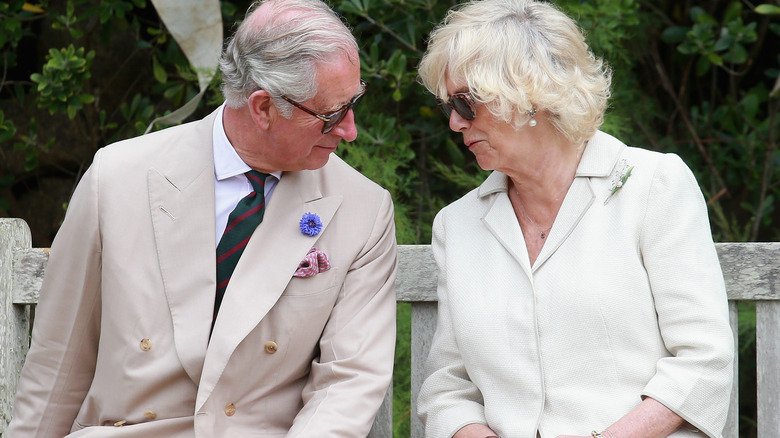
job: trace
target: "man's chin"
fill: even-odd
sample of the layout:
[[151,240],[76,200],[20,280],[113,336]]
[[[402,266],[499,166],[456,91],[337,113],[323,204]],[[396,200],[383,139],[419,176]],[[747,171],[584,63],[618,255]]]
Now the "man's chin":
[[308,170],[315,170],[320,168],[326,165],[332,152],[326,153],[321,153],[311,157],[312,158],[309,163]]

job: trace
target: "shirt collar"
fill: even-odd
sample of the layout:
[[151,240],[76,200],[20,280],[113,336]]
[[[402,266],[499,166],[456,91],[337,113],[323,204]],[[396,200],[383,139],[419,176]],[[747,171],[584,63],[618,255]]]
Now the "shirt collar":
[[[216,180],[221,181],[228,178],[245,173],[252,169],[239,156],[230,142],[225,132],[222,118],[225,106],[224,102],[219,108],[213,128],[212,138],[213,146],[214,168]],[[278,179],[281,179],[282,171],[270,173]]]

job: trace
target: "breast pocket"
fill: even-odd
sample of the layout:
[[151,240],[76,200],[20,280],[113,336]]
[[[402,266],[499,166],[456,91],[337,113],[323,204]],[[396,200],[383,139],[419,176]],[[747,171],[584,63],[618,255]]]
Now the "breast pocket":
[[281,297],[284,298],[307,297],[313,297],[319,294],[325,294],[326,292],[335,288],[344,280],[338,268],[332,266],[329,270],[322,272],[310,277],[292,277]]

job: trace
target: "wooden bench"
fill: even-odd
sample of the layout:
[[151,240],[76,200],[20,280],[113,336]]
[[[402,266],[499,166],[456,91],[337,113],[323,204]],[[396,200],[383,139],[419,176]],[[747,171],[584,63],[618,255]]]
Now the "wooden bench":
[[[758,438],[780,438],[780,243],[718,243],[717,247],[727,286],[735,344],[737,340],[737,300],[756,301],[757,378]],[[31,247],[31,235],[26,223],[19,219],[0,218],[0,352],[0,437],[10,419],[14,393],[29,341],[29,323],[48,258],[47,250]],[[399,273],[396,283],[397,301],[411,303],[412,312],[411,367],[411,437],[423,437],[422,425],[414,414],[417,396],[423,377],[423,369],[436,323],[436,286],[437,270],[428,245],[401,245],[399,249]],[[392,434],[392,387],[378,413],[370,438],[390,438]],[[738,438],[738,395],[735,383],[728,422],[724,434],[724,438]]]

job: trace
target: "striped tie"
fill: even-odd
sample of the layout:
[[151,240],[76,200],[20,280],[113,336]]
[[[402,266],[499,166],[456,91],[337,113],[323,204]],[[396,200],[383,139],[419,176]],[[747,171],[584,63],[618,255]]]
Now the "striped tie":
[[212,326],[216,318],[228,284],[236,265],[248,242],[253,232],[263,219],[265,203],[264,194],[265,174],[252,170],[245,174],[254,190],[241,200],[229,216],[225,230],[216,249],[217,275],[217,283]]

